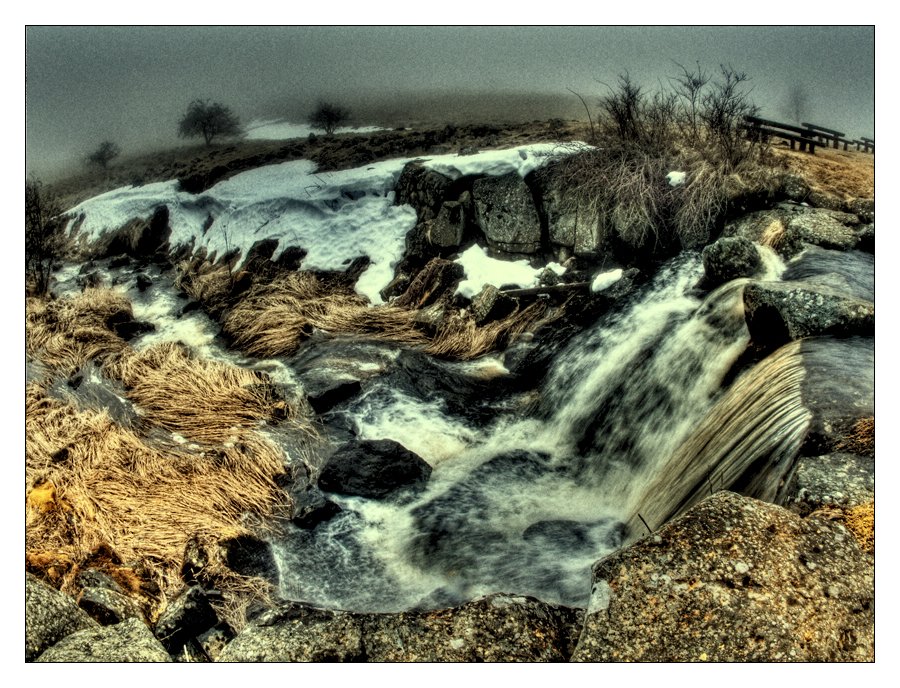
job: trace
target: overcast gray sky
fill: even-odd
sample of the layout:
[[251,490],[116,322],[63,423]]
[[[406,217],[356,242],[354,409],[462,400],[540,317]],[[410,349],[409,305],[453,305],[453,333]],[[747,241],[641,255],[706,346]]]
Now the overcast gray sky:
[[125,150],[176,143],[177,122],[193,97],[210,98],[231,106],[243,121],[271,113],[272,102],[294,99],[311,103],[318,98],[401,94],[405,92],[487,90],[568,94],[568,88],[592,98],[604,92],[596,80],[614,83],[617,74],[627,70],[634,80],[651,87],[677,70],[672,61],[713,71],[724,62],[752,77],[754,99],[768,117],[784,119],[781,109],[789,86],[804,83],[809,91],[809,120],[855,137],[875,135],[875,27],[142,27],[26,27],[26,168],[41,175],[77,160],[104,139],[116,140]]

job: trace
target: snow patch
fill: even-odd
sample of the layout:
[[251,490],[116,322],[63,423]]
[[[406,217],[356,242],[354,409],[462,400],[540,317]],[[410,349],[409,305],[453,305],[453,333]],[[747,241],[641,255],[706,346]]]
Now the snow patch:
[[614,284],[622,277],[623,273],[622,269],[615,270],[599,274],[596,276],[591,285],[591,292],[596,293],[604,290]]
[[474,245],[460,255],[456,262],[463,266],[467,278],[459,284],[456,293],[470,299],[481,291],[487,283],[499,288],[504,285],[515,285],[522,288],[534,287],[538,286],[539,277],[543,269],[533,269],[526,260],[512,261],[504,261],[490,258],[482,247]]

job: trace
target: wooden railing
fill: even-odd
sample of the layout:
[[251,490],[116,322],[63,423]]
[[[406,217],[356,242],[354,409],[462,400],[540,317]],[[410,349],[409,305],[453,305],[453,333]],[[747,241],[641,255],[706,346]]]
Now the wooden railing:
[[795,150],[798,143],[800,151],[808,150],[813,155],[817,145],[827,147],[831,146],[837,150],[842,143],[844,151],[848,150],[848,145],[856,145],[857,152],[862,147],[866,153],[870,152],[874,153],[874,139],[869,139],[864,137],[859,140],[847,140],[843,132],[838,131],[810,123],[802,122],[800,127],[755,117],[745,116],[745,128],[748,138],[754,138],[758,139],[764,136],[778,137],[790,141],[791,149]]

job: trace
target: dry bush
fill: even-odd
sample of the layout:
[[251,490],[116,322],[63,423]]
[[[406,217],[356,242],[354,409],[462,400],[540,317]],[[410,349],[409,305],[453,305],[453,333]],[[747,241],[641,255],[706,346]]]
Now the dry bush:
[[116,323],[127,322],[133,318],[132,306],[127,298],[108,289],[87,289],[82,294],[62,299],[45,300],[39,299],[26,299],[26,326],[25,347],[27,356],[40,361],[49,370],[62,375],[69,375],[80,369],[85,362],[92,359],[118,353],[127,348],[128,344],[111,330]]

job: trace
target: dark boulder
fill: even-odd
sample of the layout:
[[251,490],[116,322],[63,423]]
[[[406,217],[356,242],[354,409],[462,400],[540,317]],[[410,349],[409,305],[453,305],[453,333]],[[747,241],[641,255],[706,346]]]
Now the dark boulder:
[[393,498],[400,490],[418,492],[426,486],[432,469],[423,459],[393,440],[383,439],[379,440],[360,440],[348,442],[341,446],[327,462],[319,475],[318,486],[322,491],[378,499]]
[[853,535],[843,525],[815,517],[804,521],[784,508],[725,492],[710,497],[648,537],[595,563],[593,570],[593,587],[583,630],[572,661],[798,661],[874,661],[874,557],[862,551]]
[[402,171],[395,187],[396,205],[410,205],[416,210],[418,222],[435,219],[444,201],[449,199],[450,191],[453,186],[453,181],[448,177],[425,167],[418,161],[412,161],[405,166]]
[[290,495],[292,504],[291,515],[292,522],[300,528],[313,530],[318,524],[329,520],[342,511],[340,507],[326,497],[318,487],[309,484],[305,489],[291,490]]
[[724,237],[705,247],[702,252],[702,259],[705,272],[705,282],[711,287],[717,286],[725,282],[742,277],[751,277],[757,273],[762,265],[759,253],[751,241],[742,237]]
[[170,655],[177,655],[188,641],[207,631],[218,623],[217,615],[210,602],[209,593],[198,585],[193,585],[165,608],[156,625],[156,636]]
[[477,325],[483,325],[509,316],[518,307],[518,302],[515,298],[508,296],[492,285],[485,285],[481,292],[473,297],[470,309]]
[[492,248],[509,253],[523,253],[530,254],[539,251],[541,246],[541,225],[530,189],[516,171],[502,176],[481,178],[474,182],[472,192],[477,222]]

